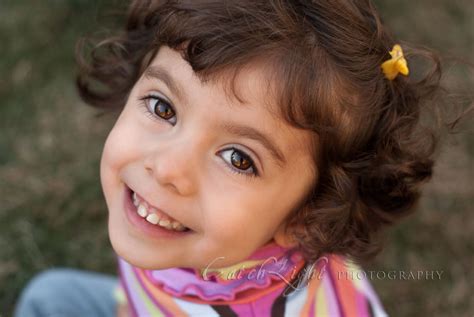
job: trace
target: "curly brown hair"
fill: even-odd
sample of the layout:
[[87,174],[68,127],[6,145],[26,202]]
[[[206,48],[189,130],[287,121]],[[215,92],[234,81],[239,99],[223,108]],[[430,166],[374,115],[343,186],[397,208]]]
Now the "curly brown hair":
[[411,212],[420,195],[420,185],[431,177],[433,164],[432,155],[437,141],[434,132],[421,127],[420,116],[423,105],[430,104],[438,89],[441,73],[439,57],[429,51],[410,48],[406,43],[402,44],[409,62],[415,57],[423,56],[432,62],[429,71],[389,80],[381,72],[381,63],[390,58],[389,51],[396,42],[383,25],[374,5],[368,0],[310,0],[174,1],[132,1],[124,32],[98,43],[90,54],[78,53],[79,74],[76,82],[81,96],[88,104],[105,109],[121,109],[126,102],[129,92],[160,47],[165,45],[181,52],[201,80],[232,78],[245,66],[255,62],[271,66],[271,79],[276,94],[281,117],[293,126],[314,132],[318,145],[314,160],[319,172],[319,180],[304,201],[289,215],[287,227],[308,261],[313,262],[325,253],[337,253],[349,256],[358,261],[367,261],[381,250],[381,229]]

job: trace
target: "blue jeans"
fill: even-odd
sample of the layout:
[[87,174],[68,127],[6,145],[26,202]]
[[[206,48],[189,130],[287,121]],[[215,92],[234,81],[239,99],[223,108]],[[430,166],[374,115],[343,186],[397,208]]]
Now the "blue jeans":
[[18,317],[115,317],[117,304],[113,294],[113,290],[118,284],[118,279],[113,276],[97,273],[65,268],[53,268],[45,271],[35,276],[29,283],[23,291],[17,303],[14,316]]

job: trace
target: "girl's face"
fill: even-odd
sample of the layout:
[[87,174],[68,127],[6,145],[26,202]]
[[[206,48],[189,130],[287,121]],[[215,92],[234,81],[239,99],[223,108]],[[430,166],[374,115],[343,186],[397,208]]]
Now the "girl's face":
[[[109,231],[111,242],[116,252],[131,264],[148,269],[160,269],[172,267],[206,268],[211,262],[213,268],[229,266],[245,259],[258,248],[274,239],[278,243],[289,240],[284,231],[285,218],[305,196],[316,178],[311,149],[311,133],[290,126],[270,112],[267,103],[263,72],[257,68],[242,71],[237,78],[235,86],[241,101],[228,95],[224,86],[217,82],[202,83],[179,53],[163,46],[132,90],[125,107],[106,141],[101,162],[101,181],[109,212]],[[187,231],[172,231],[149,223],[138,215],[130,197],[133,190],[149,205],[148,213],[154,213],[163,219],[170,218],[187,227]]]

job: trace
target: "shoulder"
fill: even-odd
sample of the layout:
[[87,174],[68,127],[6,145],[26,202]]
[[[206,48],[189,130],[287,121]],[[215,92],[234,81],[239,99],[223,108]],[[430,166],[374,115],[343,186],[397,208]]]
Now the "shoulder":
[[304,276],[295,291],[287,296],[285,311],[293,316],[366,316],[383,317],[388,316],[367,277],[367,274],[356,264],[344,257],[337,255],[328,255],[323,257],[313,265],[305,267],[303,274]]

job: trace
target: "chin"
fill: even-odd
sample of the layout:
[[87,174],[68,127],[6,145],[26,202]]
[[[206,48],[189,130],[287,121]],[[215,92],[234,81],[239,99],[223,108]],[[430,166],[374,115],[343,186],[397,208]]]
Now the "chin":
[[130,264],[136,267],[149,270],[168,269],[166,268],[176,267],[176,263],[170,260],[170,256],[166,257],[164,253],[161,258],[157,258],[158,250],[151,251],[144,246],[140,246],[131,239],[127,239],[127,235],[122,232],[117,232],[117,230],[109,230],[109,240],[116,254]]

